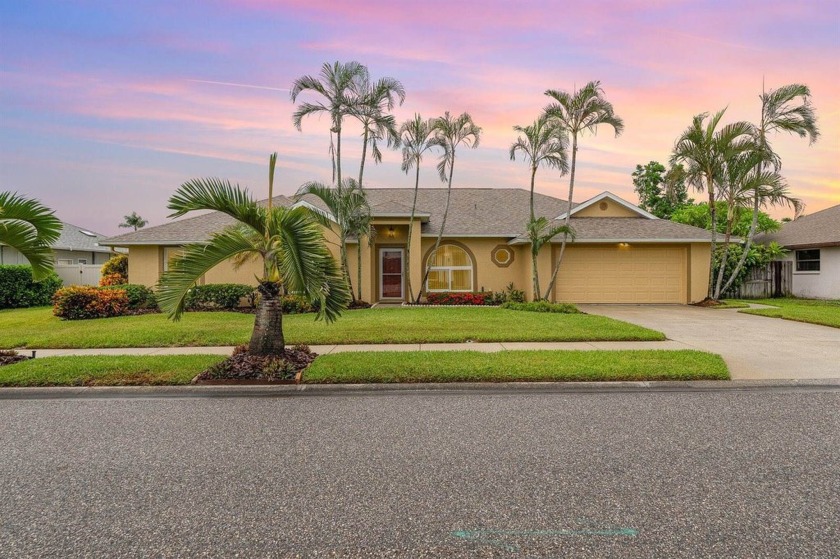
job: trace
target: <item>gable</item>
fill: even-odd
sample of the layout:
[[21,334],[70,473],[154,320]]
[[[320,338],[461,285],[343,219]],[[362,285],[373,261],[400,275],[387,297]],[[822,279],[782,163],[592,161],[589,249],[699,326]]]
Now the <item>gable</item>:
[[574,217],[591,217],[595,218],[612,217],[617,217],[636,218],[641,217],[639,213],[631,209],[617,203],[611,199],[604,199],[599,202],[582,209],[583,210],[573,212]]

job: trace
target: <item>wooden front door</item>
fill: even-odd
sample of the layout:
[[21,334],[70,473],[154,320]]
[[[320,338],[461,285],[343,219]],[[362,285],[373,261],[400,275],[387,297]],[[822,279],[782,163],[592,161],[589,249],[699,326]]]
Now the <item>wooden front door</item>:
[[381,248],[379,252],[380,263],[380,297],[383,299],[404,299],[403,263],[404,251],[402,248]]

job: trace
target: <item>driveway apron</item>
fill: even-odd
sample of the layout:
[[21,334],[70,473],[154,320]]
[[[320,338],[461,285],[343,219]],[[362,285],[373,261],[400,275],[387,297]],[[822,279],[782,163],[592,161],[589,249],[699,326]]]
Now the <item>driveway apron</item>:
[[815,379],[840,378],[840,329],[823,326],[739,313],[735,310],[722,310],[672,305],[579,305],[584,312],[606,316],[661,331],[671,340],[678,342],[686,347],[721,354],[729,367],[733,379]]

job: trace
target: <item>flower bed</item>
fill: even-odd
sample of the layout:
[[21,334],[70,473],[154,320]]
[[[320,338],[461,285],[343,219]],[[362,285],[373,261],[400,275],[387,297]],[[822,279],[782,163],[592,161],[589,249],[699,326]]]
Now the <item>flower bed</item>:
[[442,292],[438,293],[427,293],[427,305],[464,306],[479,306],[498,305],[502,302],[497,295],[493,292],[464,293],[456,292]]

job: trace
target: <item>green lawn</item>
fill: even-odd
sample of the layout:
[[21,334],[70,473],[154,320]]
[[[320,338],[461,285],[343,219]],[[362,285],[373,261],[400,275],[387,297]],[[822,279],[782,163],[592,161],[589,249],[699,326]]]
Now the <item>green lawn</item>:
[[212,365],[222,360],[224,356],[202,355],[181,355],[177,356],[71,356],[38,358],[0,367],[0,386],[112,386],[135,385],[179,385],[188,384],[195,375]]
[[[304,382],[313,383],[430,382],[583,381],[674,380],[729,379],[728,370],[720,356],[696,351],[635,350],[631,351],[508,351],[490,354],[470,351],[462,352],[350,352],[319,356],[304,375]],[[178,356],[73,356],[40,358],[0,367],[0,387],[63,386],[186,385],[198,373],[221,360],[223,356],[201,355]]]
[[773,299],[765,299],[749,300],[745,302],[772,305],[779,308],[772,309],[751,309],[740,311],[744,313],[810,323],[840,328],[840,300],[824,300],[789,298],[775,298]]
[[318,357],[304,374],[304,383],[382,383],[405,382],[499,382],[522,381],[633,381],[656,380],[729,380],[729,371],[719,355],[691,350],[598,350],[594,351],[508,351],[489,353],[468,351],[402,352],[349,352],[332,354]]
[[[662,340],[666,337],[660,332],[601,316],[577,314],[535,313],[492,308],[453,308],[373,309],[348,311],[335,323],[316,322],[312,314],[283,316],[286,343],[325,344],[463,342],[468,340],[488,342],[509,341],[571,341]],[[247,342],[253,325],[254,315],[236,313],[188,312],[180,322],[174,323],[161,314],[78,321],[62,321],[52,315],[51,308],[0,310],[0,348],[72,348],[204,346],[237,345]]]

